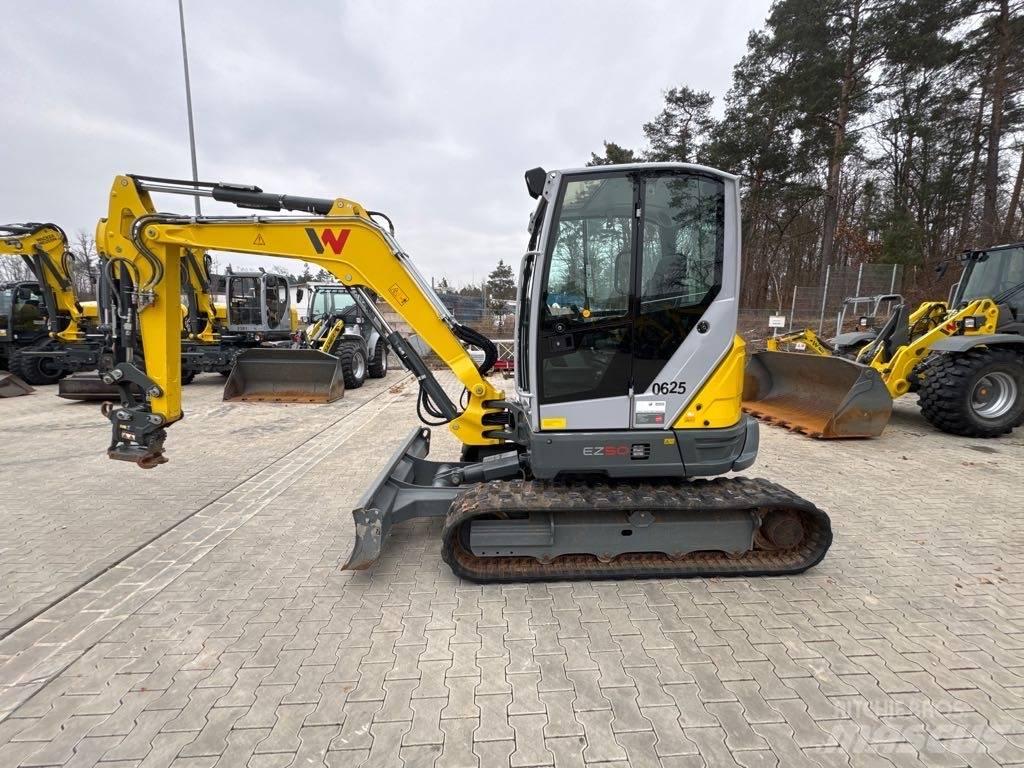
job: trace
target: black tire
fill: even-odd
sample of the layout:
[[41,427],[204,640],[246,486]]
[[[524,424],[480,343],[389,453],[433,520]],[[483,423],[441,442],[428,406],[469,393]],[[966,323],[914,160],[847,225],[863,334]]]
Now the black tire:
[[349,342],[339,345],[337,355],[342,372],[346,389],[356,389],[362,386],[365,382],[367,370],[366,356],[361,344]]
[[[26,355],[19,351],[12,354],[9,362],[10,366],[10,371],[30,385],[46,385],[55,384],[70,373],[58,363],[55,358],[33,355]],[[50,346],[46,343],[32,347],[33,350],[43,350]]]
[[231,372],[230,368],[226,369],[220,370],[218,372],[221,376],[226,378],[230,376]]
[[383,338],[378,338],[376,346],[368,366],[369,376],[372,378],[382,378],[386,376],[389,367],[388,352],[388,347]]
[[186,385],[191,384],[194,379],[196,375],[196,371],[183,371],[181,377],[181,382],[183,386]]
[[989,438],[1005,434],[1024,423],[1024,354],[1013,349],[991,347],[972,349],[963,353],[940,355],[919,370],[919,404],[923,416],[937,428],[947,433],[966,437]]

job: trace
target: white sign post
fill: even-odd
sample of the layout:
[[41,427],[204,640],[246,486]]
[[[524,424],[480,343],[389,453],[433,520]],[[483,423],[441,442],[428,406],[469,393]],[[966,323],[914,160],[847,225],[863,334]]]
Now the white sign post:
[[769,328],[771,328],[773,337],[778,336],[778,329],[786,327],[786,316],[780,315],[770,315],[768,322]]

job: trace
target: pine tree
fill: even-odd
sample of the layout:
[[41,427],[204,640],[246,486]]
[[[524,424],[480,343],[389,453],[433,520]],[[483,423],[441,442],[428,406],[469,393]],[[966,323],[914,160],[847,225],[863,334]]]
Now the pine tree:
[[714,123],[710,113],[714,100],[707,91],[694,91],[685,85],[665,92],[665,107],[654,120],[644,125],[643,129],[650,146],[647,156],[649,160],[662,161],[695,162],[701,147]]
[[591,153],[591,159],[585,164],[589,167],[633,163],[639,160],[633,150],[625,148],[613,142],[603,141],[605,153],[600,156],[595,153]]

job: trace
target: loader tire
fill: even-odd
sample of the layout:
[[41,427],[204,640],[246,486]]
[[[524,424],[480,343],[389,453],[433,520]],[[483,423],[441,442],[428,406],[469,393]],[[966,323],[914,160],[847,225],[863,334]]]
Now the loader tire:
[[919,404],[923,416],[934,426],[947,433],[966,437],[991,438],[1005,434],[1024,423],[1024,354],[1008,348],[989,347],[972,349],[963,353],[941,355],[919,373]]
[[376,346],[368,365],[369,376],[372,378],[382,378],[386,376],[388,369],[389,362],[388,357],[388,348],[386,343],[383,338],[378,338]]
[[358,343],[344,343],[339,346],[337,354],[342,372],[346,389],[356,389],[362,386],[365,381],[367,372],[367,365],[365,352]]
[[[31,355],[24,355],[19,351],[12,353],[9,363],[9,370],[30,385],[43,385],[56,384],[69,373],[53,358]],[[44,349],[48,346],[45,342],[33,348],[37,350]]]
[[192,383],[196,375],[196,371],[183,371],[181,375],[181,384],[184,386]]

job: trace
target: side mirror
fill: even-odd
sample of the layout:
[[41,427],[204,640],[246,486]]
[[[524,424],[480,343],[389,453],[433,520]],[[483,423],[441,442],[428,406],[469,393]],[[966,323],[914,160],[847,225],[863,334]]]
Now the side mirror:
[[543,192],[545,182],[547,175],[546,171],[540,167],[536,167],[525,172],[525,179],[528,192],[533,199],[539,198]]
[[949,263],[948,261],[941,261],[935,268],[935,273],[940,279],[945,276],[946,272],[948,271]]
[[302,303],[304,296],[304,289],[298,288],[296,291],[296,303]]

